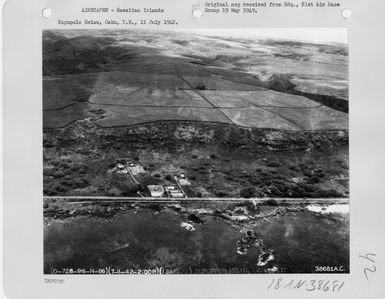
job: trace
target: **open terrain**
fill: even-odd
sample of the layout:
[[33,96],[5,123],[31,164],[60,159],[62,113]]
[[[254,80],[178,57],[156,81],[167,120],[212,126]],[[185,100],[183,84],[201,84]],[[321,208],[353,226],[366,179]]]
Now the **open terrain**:
[[[149,196],[148,185],[167,185],[175,182],[174,175],[184,175],[190,182],[182,188],[188,197],[349,197],[348,152],[348,74],[346,46],[338,44],[319,44],[261,39],[227,38],[178,32],[86,30],[43,31],[43,64],[44,194],[48,196],[65,195]],[[114,170],[118,163],[134,163],[143,167],[144,171],[134,176]]]

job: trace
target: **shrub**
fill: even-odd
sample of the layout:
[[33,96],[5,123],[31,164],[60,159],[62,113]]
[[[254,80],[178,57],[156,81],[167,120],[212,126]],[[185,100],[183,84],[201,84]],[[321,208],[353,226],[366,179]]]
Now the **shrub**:
[[299,183],[298,186],[299,187],[308,192],[312,192],[316,191],[316,187],[312,185],[303,183]]
[[248,210],[252,212],[254,212],[258,210],[258,207],[251,201],[246,201],[245,204]]
[[58,193],[55,189],[51,188],[48,189],[43,192],[48,196],[54,196],[58,194]]
[[79,171],[79,169],[83,166],[80,164],[76,164],[72,166],[71,171],[74,172]]
[[320,198],[329,198],[338,197],[342,197],[342,194],[336,191],[331,189],[326,189],[328,190],[316,190],[318,191],[314,192],[313,197]]
[[274,74],[274,75],[270,77],[268,82],[270,89],[272,89],[278,91],[282,91],[286,92],[289,91],[294,90],[295,86],[296,85],[292,83],[290,79],[290,76],[285,74]]
[[254,197],[256,193],[256,189],[253,187],[249,187],[242,189],[240,192],[240,196],[244,198],[249,198]]
[[311,197],[309,192],[305,191],[303,188],[296,186],[298,187],[295,187],[292,191],[292,197]]
[[253,176],[251,177],[249,177],[249,182],[253,185],[258,185],[262,183],[262,180],[257,177]]
[[147,206],[148,208],[153,210],[157,212],[160,212],[162,210],[162,206],[158,204],[152,203],[154,204],[151,204]]
[[264,180],[268,180],[273,179],[273,175],[270,173],[262,171],[262,172],[259,173],[260,177]]
[[54,169],[44,169],[43,172],[44,176],[50,176],[55,174],[55,173]]
[[67,179],[61,182],[61,184],[65,186],[73,186],[73,181],[71,179]]
[[157,178],[154,176],[155,177],[149,176],[147,176],[143,178],[141,182],[142,185],[145,186],[145,190],[146,188],[146,186],[151,185],[157,185],[161,183],[161,180]]
[[68,163],[64,162],[60,162],[59,165],[59,167],[66,169],[70,168],[72,166]]
[[140,191],[142,191],[142,187],[141,186],[133,185],[131,186],[125,186],[121,189],[123,189],[121,193],[122,196],[137,196],[137,192]]
[[310,183],[314,183],[312,184],[319,183],[320,181],[319,177],[315,176],[311,176],[308,181]]
[[275,186],[270,186],[270,190],[271,194],[276,195],[280,195],[280,193],[279,189]]
[[53,187],[58,193],[66,191],[66,187],[65,187],[61,184],[56,183]]
[[277,167],[281,166],[281,163],[280,163],[276,161],[271,161],[266,164],[268,167]]
[[257,190],[256,193],[256,197],[261,198],[265,197],[265,192],[264,194],[261,190]]
[[270,206],[278,206],[278,202],[276,200],[272,199],[267,199],[269,200],[265,200],[264,203],[265,205]]
[[189,214],[188,219],[189,220],[193,222],[198,224],[202,224],[203,222],[203,220],[201,218],[194,214]]
[[245,171],[244,171],[238,176],[241,178],[250,178],[250,175]]
[[73,186],[76,188],[83,188],[89,185],[89,182],[85,179],[81,178],[77,178],[73,180]]
[[227,197],[228,195],[227,193],[221,190],[215,190],[214,193],[215,196],[220,197]]
[[295,165],[291,165],[287,168],[290,170],[294,171],[298,171],[299,169],[299,167]]

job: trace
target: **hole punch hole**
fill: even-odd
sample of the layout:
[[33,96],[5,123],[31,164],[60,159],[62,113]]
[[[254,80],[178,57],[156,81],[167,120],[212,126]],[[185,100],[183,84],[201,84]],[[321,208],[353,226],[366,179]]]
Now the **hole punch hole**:
[[198,9],[194,9],[192,12],[193,17],[198,19],[202,17],[203,13],[202,10]]
[[46,18],[47,18],[51,17],[52,13],[52,10],[49,8],[44,8],[42,11],[42,15]]
[[352,13],[350,9],[343,9],[341,12],[342,16],[346,19],[349,19],[350,18]]

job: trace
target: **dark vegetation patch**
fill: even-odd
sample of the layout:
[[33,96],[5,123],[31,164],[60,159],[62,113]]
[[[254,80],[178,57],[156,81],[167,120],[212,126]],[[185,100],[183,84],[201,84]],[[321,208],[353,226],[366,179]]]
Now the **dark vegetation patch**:
[[301,61],[307,61],[309,59],[309,55],[305,54],[297,53],[274,53],[274,57],[289,59]]
[[321,53],[330,54],[347,56],[348,54],[348,50],[347,46],[343,45],[338,46],[328,45],[321,45],[318,47],[318,51]]
[[278,206],[278,202],[276,200],[272,199],[268,199],[264,201],[263,202],[262,204],[264,205],[271,206]]
[[206,62],[203,62],[199,60],[194,60],[190,61],[190,63],[203,66],[208,66],[211,65]]
[[187,46],[189,43],[189,41],[185,40],[172,40],[173,43],[183,46]]
[[328,107],[345,113],[349,113],[349,102],[346,100],[338,98],[333,96],[317,94],[309,93],[296,90],[296,85],[292,83],[290,79],[292,77],[289,75],[279,74],[279,75],[275,74],[269,78],[268,83],[268,87],[273,90],[286,93],[303,96],[308,98],[319,103]]
[[244,198],[248,198],[255,197],[256,193],[256,189],[253,187],[249,187],[242,189],[240,192],[240,196]]
[[188,220],[189,220],[195,223],[199,224],[203,224],[203,221],[200,217],[195,214],[189,214],[188,216]]
[[229,63],[233,63],[246,58],[248,57],[244,56],[230,55],[226,55],[220,54],[222,55],[216,55],[214,59],[221,62]]

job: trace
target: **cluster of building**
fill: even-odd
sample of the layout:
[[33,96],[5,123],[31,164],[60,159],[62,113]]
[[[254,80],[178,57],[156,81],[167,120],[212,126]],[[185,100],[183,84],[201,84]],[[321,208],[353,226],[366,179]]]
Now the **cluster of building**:
[[191,184],[186,177],[182,174],[181,175],[173,177],[176,183],[177,184],[170,184],[166,186],[158,185],[149,185],[147,186],[150,192],[152,197],[164,197],[166,196],[170,198],[183,198],[187,197],[182,187],[183,186],[189,185]]
[[[174,183],[167,184],[166,186],[160,185],[148,185],[147,187],[152,197],[160,197],[179,198],[183,198],[187,197],[183,189],[183,186],[191,185],[190,181],[186,178],[184,174],[180,174],[178,175],[173,175]],[[129,174],[136,183],[139,184],[134,176],[139,175],[137,174],[145,173],[143,166],[131,162],[127,162],[123,159],[119,159],[115,167],[109,171],[123,174]]]
[[125,160],[121,160],[115,164],[117,165],[112,169],[109,171],[112,172],[126,174],[130,172],[132,175],[136,175],[141,173],[145,173],[143,166],[133,163],[123,161]]

